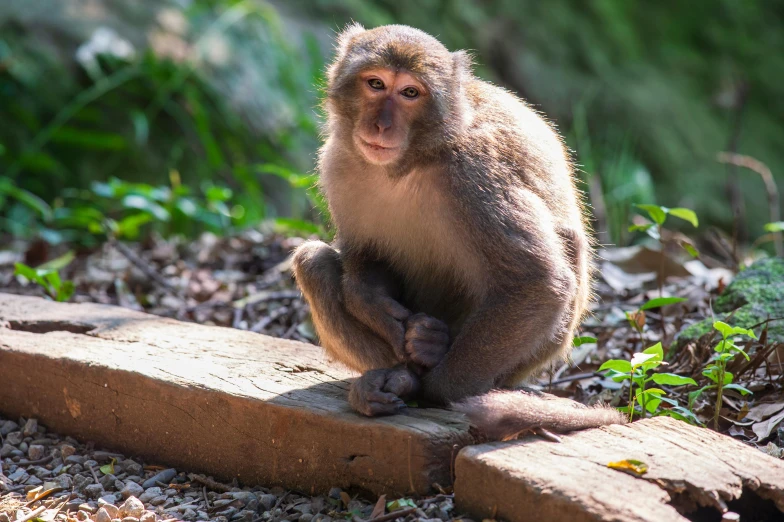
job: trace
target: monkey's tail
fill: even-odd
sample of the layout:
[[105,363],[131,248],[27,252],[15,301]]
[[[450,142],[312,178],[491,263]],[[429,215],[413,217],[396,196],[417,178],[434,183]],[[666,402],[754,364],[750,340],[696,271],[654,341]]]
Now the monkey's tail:
[[470,397],[451,405],[451,409],[465,413],[470,422],[478,428],[488,437],[494,440],[507,440],[521,433],[539,428],[560,433],[598,427],[611,424],[623,424],[627,422],[626,416],[613,408],[603,406],[589,407],[572,400],[557,397],[546,393],[524,390],[495,390],[483,395]]

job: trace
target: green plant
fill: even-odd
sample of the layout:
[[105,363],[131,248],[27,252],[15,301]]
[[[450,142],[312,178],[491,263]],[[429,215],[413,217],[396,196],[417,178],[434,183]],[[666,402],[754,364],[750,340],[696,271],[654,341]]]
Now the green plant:
[[[660,388],[648,388],[647,385],[652,382],[659,385],[680,386],[688,384],[697,385],[693,379],[670,373],[653,373],[654,369],[664,363],[662,343],[658,343],[640,352],[634,354],[630,361],[622,359],[610,359],[600,366],[599,371],[607,371],[607,376],[617,382],[628,382],[629,388],[628,405],[619,409],[629,414],[630,422],[636,412],[643,418],[649,413],[655,416],[660,415],[666,415],[692,422],[696,421],[696,417],[688,410],[678,405],[677,401],[666,397],[666,391]],[[659,409],[662,402],[668,402],[672,407],[665,410]]]
[[[660,267],[658,276],[659,294],[662,298],[664,251],[664,241],[662,237],[662,231],[664,223],[669,215],[682,219],[692,224],[695,228],[698,227],[698,219],[695,212],[686,208],[670,208],[662,206],[650,204],[640,204],[635,206],[643,210],[651,217],[652,223],[634,224],[629,227],[629,231],[643,231],[659,242],[661,250]],[[696,249],[692,244],[682,240],[679,244],[693,257],[698,257],[698,253]]]
[[673,297],[660,297],[649,300],[636,310],[632,312],[625,312],[627,320],[632,328],[636,331],[639,337],[641,347],[645,345],[643,334],[646,322],[646,315],[644,311],[662,307],[666,305],[673,304],[687,300],[685,298]]
[[66,254],[48,262],[33,268],[22,263],[16,263],[14,274],[22,277],[43,287],[49,297],[59,302],[66,302],[71,298],[75,290],[74,282],[67,280],[62,280],[59,274],[59,272],[74,260],[74,252],[69,250]]
[[737,354],[741,354],[748,360],[749,356],[743,349],[735,344],[733,336],[744,335],[754,339],[758,339],[752,330],[739,327],[733,327],[721,321],[717,321],[712,325],[722,336],[722,340],[714,347],[715,353],[710,364],[705,367],[702,374],[714,383],[705,386],[689,394],[689,410],[693,409],[694,402],[703,392],[715,389],[716,393],[715,411],[713,421],[714,429],[718,431],[718,423],[723,400],[723,392],[727,389],[735,389],[743,395],[751,394],[751,391],[740,385],[733,383],[734,375],[726,370],[727,363],[733,359]]

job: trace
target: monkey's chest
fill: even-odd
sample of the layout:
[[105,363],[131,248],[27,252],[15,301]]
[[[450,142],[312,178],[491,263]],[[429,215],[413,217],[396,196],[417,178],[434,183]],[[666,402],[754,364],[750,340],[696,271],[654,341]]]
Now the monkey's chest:
[[457,295],[475,296],[483,287],[484,267],[456,210],[430,182],[426,175],[417,177],[412,174],[401,180],[375,179],[373,187],[367,186],[360,180],[352,185],[351,189],[338,194],[329,195],[336,223],[342,237],[372,248],[393,267],[394,271],[402,277],[406,291],[426,309],[432,306],[426,302],[438,304]]

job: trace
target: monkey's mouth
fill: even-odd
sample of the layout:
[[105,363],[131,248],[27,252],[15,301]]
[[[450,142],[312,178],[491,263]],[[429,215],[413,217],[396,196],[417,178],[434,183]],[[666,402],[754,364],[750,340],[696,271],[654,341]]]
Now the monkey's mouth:
[[359,139],[362,145],[372,150],[377,151],[393,151],[398,149],[400,147],[391,147],[385,146],[378,144],[369,142],[361,138]]
[[369,142],[357,135],[357,142],[361,153],[370,164],[383,165],[388,164],[396,160],[400,152],[400,147],[391,147]]

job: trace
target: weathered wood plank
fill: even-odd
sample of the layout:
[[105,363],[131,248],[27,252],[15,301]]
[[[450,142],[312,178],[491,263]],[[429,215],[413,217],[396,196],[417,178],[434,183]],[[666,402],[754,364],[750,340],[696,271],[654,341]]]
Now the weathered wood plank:
[[0,294],[0,411],[9,416],[35,416],[55,430],[173,466],[207,472],[226,479],[237,476],[242,482],[284,486],[304,491],[323,491],[333,486],[361,488],[376,493],[427,492],[433,483],[450,483],[450,461],[456,450],[471,441],[465,419],[459,414],[437,409],[412,409],[405,415],[371,420],[352,413],[346,401],[348,382],[352,374],[328,364],[320,348],[243,331],[178,322],[116,307],[91,304],[57,304],[37,298]]
[[[458,509],[467,511],[477,517],[497,518],[512,521],[633,521],[637,522],[703,520],[721,520],[720,511],[740,512],[742,521],[767,520],[784,520],[784,463],[729,437],[665,417],[660,417],[623,426],[613,426],[576,433],[564,437],[560,444],[533,438],[507,443],[493,443],[467,447],[459,453],[456,463],[455,495]],[[635,459],[645,462],[649,467],[648,473],[638,478],[607,467],[608,462]]]

